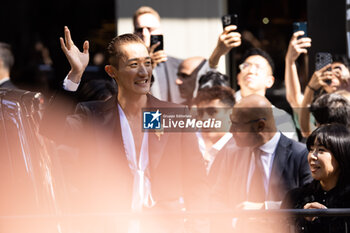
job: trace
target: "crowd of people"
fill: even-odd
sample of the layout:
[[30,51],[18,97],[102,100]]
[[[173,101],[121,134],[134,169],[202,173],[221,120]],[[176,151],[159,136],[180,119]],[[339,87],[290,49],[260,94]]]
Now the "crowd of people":
[[[77,198],[98,187],[100,196],[91,196],[87,201],[93,202],[93,198],[113,197],[109,209],[115,211],[150,212],[189,211],[218,211],[291,208],[306,209],[349,208],[350,192],[349,118],[350,110],[349,94],[350,86],[350,74],[347,59],[334,59],[332,63],[314,72],[304,90],[301,88],[296,60],[300,56],[306,56],[311,43],[311,38],[301,36],[303,32],[296,32],[292,35],[285,59],[285,76],[286,98],[294,112],[293,116],[272,104],[265,96],[267,89],[273,88],[275,64],[269,54],[258,48],[248,49],[242,57],[236,79],[240,90],[235,92],[230,86],[230,77],[216,70],[220,58],[241,45],[242,39],[236,25],[227,26],[219,36],[216,46],[209,58],[191,57],[183,60],[170,56],[163,50],[155,50],[159,44],[151,45],[149,36],[161,34],[161,17],[152,7],[142,6],[133,15],[134,32],[114,37],[107,46],[107,63],[105,71],[111,79],[93,79],[83,83],[84,74],[89,62],[89,42],[85,41],[82,46],[74,44],[69,27],[64,27],[64,37],[60,39],[61,48],[71,67],[59,91],[47,107],[40,126],[42,134],[57,143],[60,152],[73,158],[77,154],[83,154],[85,159],[99,166],[105,165],[113,167],[113,174],[86,175],[92,179],[82,185],[82,179],[72,179],[72,187],[80,187],[80,192],[75,192]],[[129,220],[119,225],[117,232],[227,232],[282,231],[282,226],[274,227],[266,221],[238,217],[233,218],[211,219],[197,217],[186,220],[162,217],[152,221]],[[145,131],[142,124],[143,110],[150,107],[161,109],[175,108],[185,113],[194,111],[198,120],[215,119],[228,123],[220,130],[186,132]],[[350,217],[298,217],[294,223],[298,232],[347,232]],[[9,45],[0,43],[0,88],[17,88],[10,80],[10,70],[14,60]],[[103,186],[95,186],[99,179],[107,179],[108,185],[114,186],[113,192],[106,194]],[[79,164],[78,168],[84,174],[94,173],[90,165]],[[110,163],[100,162],[107,158]]]

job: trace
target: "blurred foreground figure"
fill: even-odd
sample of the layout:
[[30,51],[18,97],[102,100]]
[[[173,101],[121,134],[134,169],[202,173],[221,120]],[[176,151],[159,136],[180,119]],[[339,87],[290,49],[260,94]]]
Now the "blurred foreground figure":
[[14,57],[11,50],[10,45],[6,44],[7,43],[0,42],[0,88],[16,89],[17,87],[11,82],[10,77],[10,71],[12,67],[14,64]]
[[[78,103],[75,113],[67,118],[63,135],[59,133],[63,127],[57,122],[46,121],[43,132],[71,147],[63,150],[74,153],[66,159],[82,161],[74,167],[69,169],[75,180],[74,188],[81,187],[75,191],[76,201],[87,205],[85,209],[89,211],[138,212],[179,212],[185,210],[204,210],[207,203],[206,197],[205,166],[199,151],[194,133],[183,133],[153,132],[143,131],[142,120],[142,108],[150,107],[155,108],[178,108],[187,111],[183,106],[161,101],[149,94],[151,81],[152,63],[148,50],[143,41],[137,36],[133,34],[126,34],[114,37],[108,46],[109,60],[109,65],[105,66],[105,70],[111,78],[115,79],[118,85],[118,92],[101,100]],[[175,219],[168,217],[166,213],[143,221],[134,220],[128,221],[115,221],[115,232],[182,232],[184,228],[184,220],[180,218]],[[61,46],[71,66],[66,82],[66,89],[74,90],[73,86],[77,88],[89,60],[89,43],[85,41],[83,53],[73,43],[69,29],[65,27],[65,39],[61,38]],[[197,232],[191,228],[189,232]],[[55,107],[55,102],[50,104]]]

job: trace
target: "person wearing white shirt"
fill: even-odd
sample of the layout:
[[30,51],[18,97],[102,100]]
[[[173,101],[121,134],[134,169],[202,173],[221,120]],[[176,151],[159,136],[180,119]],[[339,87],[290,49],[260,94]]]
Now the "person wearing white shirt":
[[222,159],[220,153],[220,152],[226,145],[234,143],[232,135],[229,131],[230,127],[229,116],[235,103],[234,92],[231,88],[224,86],[211,86],[213,87],[208,86],[199,90],[197,95],[193,103],[193,107],[197,112],[198,117],[203,120],[211,118],[222,122],[222,127],[219,129],[211,129],[210,132],[198,132],[196,133],[200,150],[204,159],[205,159],[209,186],[215,183]]
[[[114,182],[123,184],[112,203],[117,206],[117,203],[129,210],[138,212],[152,210],[157,211],[176,211],[205,209],[207,204],[205,174],[204,160],[200,156],[199,148],[192,145],[196,139],[194,133],[165,133],[142,131],[142,109],[147,107],[168,108],[180,108],[185,110],[184,106],[161,101],[149,94],[152,71],[152,62],[147,48],[142,40],[134,34],[125,34],[113,38],[107,49],[109,53],[109,65],[105,66],[105,70],[111,78],[115,79],[118,85],[118,92],[106,100],[94,101],[78,104],[75,115],[68,118],[66,125],[71,126],[79,126],[80,120],[84,124],[92,123],[104,133],[92,131],[96,136],[96,149],[100,148],[104,151],[118,157],[120,161],[116,166],[121,168],[123,179]],[[68,27],[64,27],[65,39],[60,38],[61,47],[71,65],[71,69],[65,81],[65,89],[73,91],[78,87],[89,60],[89,43],[85,40],[82,52],[74,45]],[[150,224],[149,232],[175,232],[183,226],[183,221],[179,220],[173,221],[163,217]],[[144,232],[144,228],[135,222],[128,229],[133,232]],[[75,140],[70,134],[75,135],[76,131],[69,131],[66,140]],[[110,149],[99,145],[111,145]],[[112,144],[106,143],[108,139]],[[121,198],[125,193],[125,199]]]

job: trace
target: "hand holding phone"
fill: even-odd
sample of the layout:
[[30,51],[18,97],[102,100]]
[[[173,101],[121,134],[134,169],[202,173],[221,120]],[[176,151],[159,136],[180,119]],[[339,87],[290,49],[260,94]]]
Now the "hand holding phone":
[[[327,52],[320,52],[316,53],[315,69],[316,71],[319,70],[327,65],[332,63],[333,62],[331,54]],[[328,85],[329,85],[333,82],[332,81],[331,79],[327,79],[323,81]],[[331,68],[328,68],[327,71],[331,71]]]
[[307,37],[307,22],[294,22],[293,25],[293,33],[299,31],[303,31],[304,33],[304,35],[298,37],[298,39],[305,37]]
[[238,26],[238,14],[230,14],[222,16],[221,21],[222,19],[223,30],[226,26],[233,25]]
[[325,66],[332,63],[333,62],[332,57],[332,55],[330,53],[326,52],[318,52],[317,54],[316,52],[315,66],[315,70],[319,70]]
[[150,40],[150,46],[152,47],[153,45],[158,43],[159,42],[161,43],[155,48],[153,52],[156,52],[160,50],[163,50],[164,48],[163,35],[151,35]]

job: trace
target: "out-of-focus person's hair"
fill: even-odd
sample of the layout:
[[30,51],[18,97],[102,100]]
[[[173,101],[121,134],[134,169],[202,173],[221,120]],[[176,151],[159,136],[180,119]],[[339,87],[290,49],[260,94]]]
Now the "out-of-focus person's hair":
[[235,103],[234,92],[234,90],[229,87],[221,86],[215,86],[211,88],[206,88],[199,90],[197,95],[193,102],[196,106],[197,105],[204,102],[209,102],[218,99],[223,103],[231,107],[233,107]]
[[107,47],[108,61],[111,65],[115,66],[118,70],[119,66],[119,63],[120,59],[124,59],[125,57],[123,52],[121,46],[125,44],[135,43],[139,43],[145,45],[146,48],[146,46],[142,40],[137,35],[128,33],[129,34],[124,34],[113,38],[109,43]]
[[106,100],[108,99],[117,93],[117,86],[112,82],[116,82],[114,80],[98,79],[93,79],[86,82],[78,89],[78,101],[80,102],[91,101],[102,100]]
[[312,103],[310,107],[310,111],[316,119],[317,123],[321,124],[334,123],[338,123],[343,124],[348,127],[350,126],[350,102],[345,98],[341,95],[334,93],[327,93],[329,94],[324,94],[320,96]]
[[341,89],[343,90],[338,90],[335,92],[333,93],[341,95],[342,96],[350,102],[350,92],[346,90],[345,90]]
[[141,6],[141,7],[137,9],[134,13],[133,18],[133,23],[134,27],[136,25],[136,21],[139,16],[145,14],[151,14],[155,16],[160,20],[160,17],[158,12],[152,8],[148,6]]
[[9,44],[2,42],[0,42],[0,58],[3,62],[4,67],[10,71],[14,64],[14,57],[11,50],[11,46]]
[[199,82],[198,90],[206,88],[211,88],[215,86],[229,86],[229,77],[217,71],[210,71],[205,74],[201,76],[198,82]]
[[310,152],[313,146],[322,146],[329,150],[335,158],[339,165],[340,171],[339,179],[337,184],[344,184],[344,182],[350,183],[348,179],[350,176],[350,157],[349,153],[350,149],[350,130],[344,125],[335,123],[333,124],[328,124],[322,125],[312,132],[312,133],[308,138],[306,144]]

